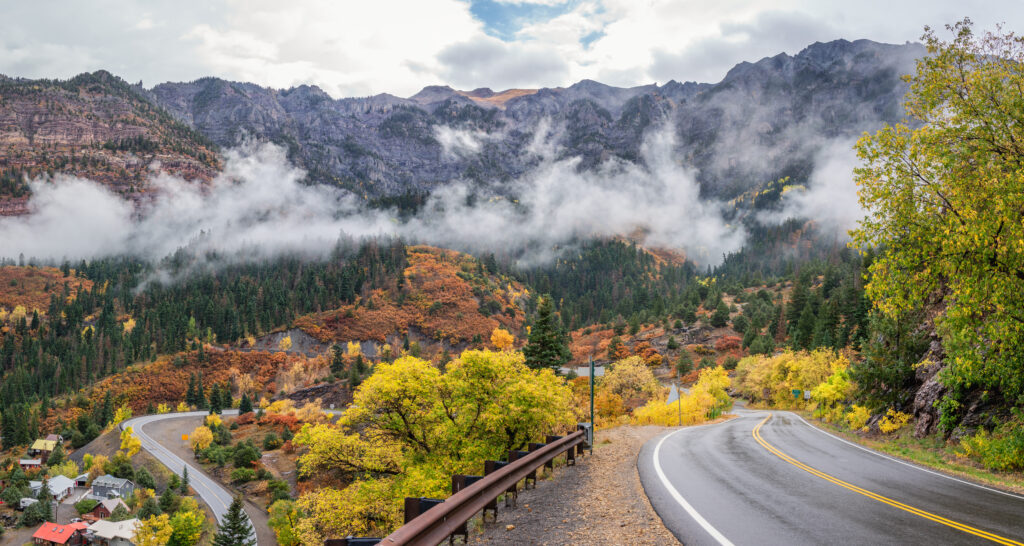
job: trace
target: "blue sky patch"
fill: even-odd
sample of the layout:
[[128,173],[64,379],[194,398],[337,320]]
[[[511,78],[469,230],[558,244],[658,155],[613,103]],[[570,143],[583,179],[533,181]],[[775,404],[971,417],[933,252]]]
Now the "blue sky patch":
[[539,22],[547,21],[569,12],[579,4],[581,0],[567,0],[560,4],[552,6],[524,3],[520,4],[504,3],[493,0],[470,0],[470,10],[473,16],[485,25],[484,29],[487,34],[504,41],[512,41],[515,37],[515,33],[527,25]]

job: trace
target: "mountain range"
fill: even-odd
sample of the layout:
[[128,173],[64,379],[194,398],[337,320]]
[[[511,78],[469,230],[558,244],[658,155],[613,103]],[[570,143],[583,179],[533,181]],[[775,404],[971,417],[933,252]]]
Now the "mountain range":
[[209,179],[218,170],[218,151],[252,140],[274,142],[287,148],[289,160],[306,170],[309,182],[342,186],[367,199],[425,194],[453,180],[466,180],[502,194],[506,185],[546,159],[579,158],[577,169],[593,169],[621,162],[643,162],[644,136],[662,127],[674,132],[676,161],[694,168],[703,194],[729,199],[766,182],[787,176],[800,183],[809,178],[817,151],[829,140],[848,139],[902,118],[907,85],[902,79],[925,52],[920,44],[889,45],[866,40],[814,43],[795,55],[782,54],[733,67],[718,84],[673,81],[621,89],[587,79],[565,88],[460,91],[444,86],[429,86],[407,99],[387,94],[336,100],[317,87],[305,85],[284,90],[210,77],[183,83],[162,83],[148,90],[101,71],[64,81],[0,78],[0,201],[0,213],[24,214],[25,177],[63,172],[100,180],[126,195],[145,195],[148,171],[158,168],[190,178]]

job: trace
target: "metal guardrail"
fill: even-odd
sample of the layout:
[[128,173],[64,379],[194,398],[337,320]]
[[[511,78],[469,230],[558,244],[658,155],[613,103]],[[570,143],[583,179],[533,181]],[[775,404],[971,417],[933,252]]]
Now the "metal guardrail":
[[[553,460],[563,454],[567,454],[567,461],[575,462],[576,455],[583,455],[583,446],[587,438],[585,430],[579,430],[564,437],[548,436],[549,444],[533,444],[534,449],[527,453],[517,452],[511,462],[505,463],[491,472],[455,492],[445,500],[426,509],[378,543],[383,545],[436,546],[454,534],[462,535],[467,522],[478,513],[493,504],[500,495],[508,493],[522,480],[533,474],[542,466],[550,466]],[[346,539],[326,542],[327,546],[333,546]]]

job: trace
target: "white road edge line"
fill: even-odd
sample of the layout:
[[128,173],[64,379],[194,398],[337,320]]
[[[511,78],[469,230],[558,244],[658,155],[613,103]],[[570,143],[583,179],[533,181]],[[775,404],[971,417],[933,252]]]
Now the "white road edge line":
[[792,414],[799,419],[807,426],[814,430],[841,442],[861,450],[914,469],[960,483],[1007,496],[1024,501],[1024,496],[1019,495],[954,477],[893,457],[844,439],[809,423],[801,416],[794,413]]
[[664,487],[682,508],[710,535],[722,546],[735,546],[723,535],[695,510],[693,506],[678,492],[670,482],[664,472],[660,464],[659,456],[662,445],[669,437],[677,433],[689,429],[683,428],[666,435],[662,437],[656,446],[653,455],[653,461],[655,470]]

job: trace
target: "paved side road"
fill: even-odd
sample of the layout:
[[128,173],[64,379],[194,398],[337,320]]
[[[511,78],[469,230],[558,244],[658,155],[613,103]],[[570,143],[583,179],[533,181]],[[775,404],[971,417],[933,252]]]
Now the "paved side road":
[[[209,413],[204,411],[195,412],[159,414],[142,416],[121,423],[121,429],[131,426],[135,435],[139,438],[143,449],[150,453],[174,473],[181,476],[187,467],[190,485],[209,507],[216,517],[218,525],[222,522],[234,497],[214,480],[208,477],[198,468],[189,464],[169,449],[152,438],[146,431],[146,426],[153,423],[172,419],[195,418],[205,417]],[[224,410],[223,415],[237,415],[237,410]]]
[[738,418],[718,424],[680,429],[649,441],[640,452],[638,463],[641,480],[654,508],[671,531],[686,544],[758,545],[841,544],[1000,544],[1024,546],[1024,497],[944,475],[859,446],[814,427],[793,413],[737,410]]

